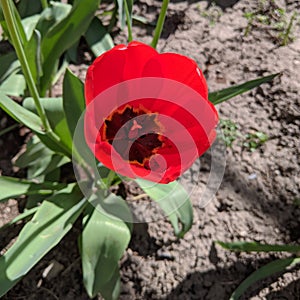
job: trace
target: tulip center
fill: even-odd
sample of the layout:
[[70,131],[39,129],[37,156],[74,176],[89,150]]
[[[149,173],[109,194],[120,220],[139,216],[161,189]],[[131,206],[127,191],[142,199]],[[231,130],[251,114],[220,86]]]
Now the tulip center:
[[139,124],[138,124],[136,120],[133,120],[133,124],[131,128],[128,133],[128,138],[130,139],[134,139],[138,136],[139,132],[139,129],[142,129],[142,126]]
[[114,148],[123,159],[132,163],[136,163],[143,166],[148,169],[150,169],[149,161],[152,156],[156,154],[159,149],[163,146],[163,138],[161,134],[162,128],[157,118],[157,113],[150,112],[144,108],[134,108],[128,105],[127,104],[124,108],[115,110],[105,121],[102,130],[102,140],[106,141],[114,147]]

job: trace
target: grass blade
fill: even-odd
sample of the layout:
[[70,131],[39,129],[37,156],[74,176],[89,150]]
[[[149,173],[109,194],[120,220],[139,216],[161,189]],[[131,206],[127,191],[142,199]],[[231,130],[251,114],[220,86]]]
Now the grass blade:
[[239,85],[234,86],[215,92],[209,93],[208,99],[215,105],[221,103],[230,99],[236,96],[246,92],[264,83],[269,82],[281,73],[277,73],[271,75],[252,80]]
[[299,263],[300,263],[300,258],[289,258],[285,259],[280,259],[273,261],[262,267],[254,272],[244,280],[232,294],[229,300],[238,300],[241,295],[254,283],[274,274],[275,273],[283,271],[287,268]]
[[219,241],[215,242],[224,248],[233,251],[259,252],[288,252],[295,253],[300,252],[300,245],[279,245],[263,244],[255,242],[240,242],[226,243]]

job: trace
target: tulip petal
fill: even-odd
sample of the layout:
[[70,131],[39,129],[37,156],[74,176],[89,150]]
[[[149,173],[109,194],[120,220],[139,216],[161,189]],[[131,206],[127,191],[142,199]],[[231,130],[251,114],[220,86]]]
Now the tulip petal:
[[138,42],[132,42],[127,46],[123,45],[119,45],[99,56],[93,63],[88,70],[85,85],[85,95],[87,104],[94,100],[95,97],[102,92],[112,86],[123,81],[141,77],[146,63],[148,62],[150,58],[159,55],[154,48]]

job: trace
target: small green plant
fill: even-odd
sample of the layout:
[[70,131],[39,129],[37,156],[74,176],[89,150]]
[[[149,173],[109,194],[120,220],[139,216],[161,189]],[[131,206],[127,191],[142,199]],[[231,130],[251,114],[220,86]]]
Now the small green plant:
[[201,16],[209,20],[209,22],[210,26],[214,26],[219,20],[222,15],[222,10],[213,2],[209,9],[203,10],[199,7],[198,8],[200,12]]
[[237,124],[230,119],[220,119],[219,124],[220,124],[220,128],[222,131],[222,135],[220,136],[223,140],[226,146],[228,147],[232,147],[234,142],[234,141],[238,140],[242,145],[245,148],[252,152],[256,150],[263,144],[268,140],[268,136],[264,133],[259,131],[255,131],[244,135],[240,132]]
[[294,13],[291,17],[289,22],[287,26],[283,31],[279,33],[279,39],[281,39],[281,45],[285,46],[290,42],[294,40],[294,35],[293,37],[292,31],[293,25],[297,17],[297,13],[295,11]]
[[222,138],[225,143],[226,146],[228,147],[232,147],[233,142],[237,139],[239,133],[238,131],[238,127],[236,123],[229,119],[220,119],[220,122],[219,122],[221,130],[222,130]]
[[244,13],[244,16],[248,21],[244,34],[245,36],[249,35],[250,31],[256,28],[266,31],[271,37],[275,38],[276,42],[277,43],[282,46],[286,45],[294,39],[293,34],[293,30],[295,22],[297,18],[297,14],[295,11],[289,19],[286,11],[284,8],[280,7],[272,0],[260,0],[259,4],[257,9],[253,11],[248,11]]
[[265,133],[258,131],[257,132],[251,133],[246,134],[244,143],[243,144],[244,147],[248,149],[252,152],[256,150],[258,148],[268,140],[268,136]]

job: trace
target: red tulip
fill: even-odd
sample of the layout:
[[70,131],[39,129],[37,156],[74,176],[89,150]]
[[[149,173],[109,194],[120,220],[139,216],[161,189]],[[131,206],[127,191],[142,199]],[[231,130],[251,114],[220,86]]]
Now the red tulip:
[[137,42],[131,42],[128,46],[122,45],[117,46],[98,57],[88,69],[85,84],[86,111],[85,116],[85,136],[88,145],[97,159],[109,168],[122,175],[132,178],[140,177],[154,182],[167,183],[174,180],[190,167],[196,159],[210,147],[216,136],[215,128],[218,121],[218,115],[213,105],[209,102],[206,81],[201,71],[195,62],[189,58],[178,54],[170,53],[160,54],[150,46]]

